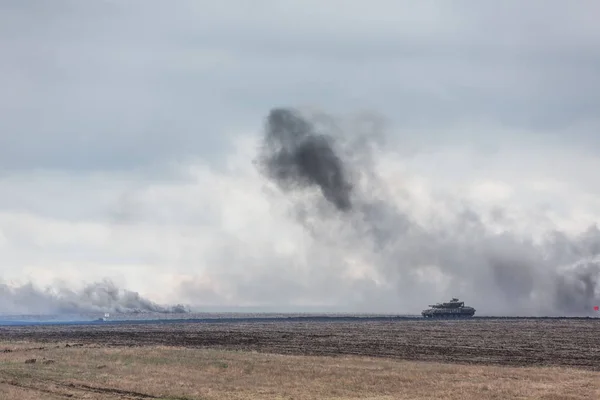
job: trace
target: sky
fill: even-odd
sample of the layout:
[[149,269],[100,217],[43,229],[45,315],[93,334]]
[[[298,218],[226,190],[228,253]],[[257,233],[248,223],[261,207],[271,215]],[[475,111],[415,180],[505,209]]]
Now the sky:
[[[600,217],[600,160],[596,155],[600,140],[600,27],[595,20],[600,10],[598,2],[527,1],[443,1],[271,0],[82,2],[73,0],[41,1],[6,0],[0,3],[0,253],[0,312],[52,312],[77,303],[84,309],[114,309],[105,292],[120,290],[152,304],[188,304],[202,311],[244,306],[264,310],[311,310],[316,308],[354,312],[417,313],[428,305],[457,295],[483,313],[512,314],[587,313],[600,299],[598,263],[600,235],[594,228]],[[257,167],[270,111],[281,108],[301,110],[306,121],[328,120],[331,126],[321,129],[345,150],[344,167],[357,188],[352,195],[361,206],[346,214],[330,206],[315,185],[286,190]]]

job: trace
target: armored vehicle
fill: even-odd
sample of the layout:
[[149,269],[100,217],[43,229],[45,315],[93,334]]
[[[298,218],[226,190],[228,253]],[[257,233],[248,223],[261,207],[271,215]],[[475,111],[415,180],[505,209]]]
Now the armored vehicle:
[[475,309],[469,306],[465,306],[464,303],[457,298],[452,298],[450,302],[438,303],[434,305],[429,306],[430,308],[422,311],[422,316],[426,318],[465,318],[472,317],[475,313]]

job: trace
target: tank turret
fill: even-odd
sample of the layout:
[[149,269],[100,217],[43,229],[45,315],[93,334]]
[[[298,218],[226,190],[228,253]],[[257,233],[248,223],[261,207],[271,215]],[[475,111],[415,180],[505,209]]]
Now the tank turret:
[[463,301],[461,301],[457,298],[452,298],[449,302],[437,303],[433,305],[429,305],[430,308],[422,311],[422,316],[426,318],[459,318],[472,317],[475,313],[475,309],[469,306],[465,306]]

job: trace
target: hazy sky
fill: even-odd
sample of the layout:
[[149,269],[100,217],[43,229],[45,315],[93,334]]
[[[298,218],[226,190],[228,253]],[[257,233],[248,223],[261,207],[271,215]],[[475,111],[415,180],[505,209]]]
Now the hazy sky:
[[[272,107],[298,107],[337,115],[345,122],[362,115],[382,123],[375,129],[387,142],[374,156],[390,202],[402,203],[402,212],[421,224],[453,224],[454,206],[460,204],[480,216],[489,229],[500,229],[482,216],[500,216],[513,241],[554,230],[576,235],[600,220],[600,118],[600,46],[599,3],[592,1],[397,1],[317,0],[129,1],[42,1],[6,0],[0,4],[0,279],[13,288],[25,284],[77,287],[108,278],[157,302],[220,306],[325,306],[373,312],[416,312],[432,302],[457,294],[489,311],[506,311],[506,298],[490,289],[493,279],[468,268],[452,270],[455,277],[487,289],[448,288],[424,266],[410,265],[426,276],[413,294],[400,278],[392,284],[375,257],[361,257],[344,241],[324,245],[291,215],[288,198],[259,174],[253,163],[266,117]],[[438,268],[444,270],[442,251],[436,248]],[[599,284],[593,297],[600,298]]]

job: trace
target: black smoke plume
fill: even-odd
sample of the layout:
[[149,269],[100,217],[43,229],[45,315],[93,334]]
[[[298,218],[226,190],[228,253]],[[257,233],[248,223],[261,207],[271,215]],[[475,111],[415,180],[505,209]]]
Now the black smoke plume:
[[290,109],[280,108],[271,111],[267,119],[265,143],[262,155],[261,164],[264,168],[264,172],[282,188],[286,190],[314,186],[318,187],[325,198],[341,211],[348,211],[351,207],[351,197],[352,187],[349,182],[341,160],[334,150],[334,143],[331,137],[317,131],[312,123],[305,119],[296,111]]
[[[448,209],[454,210],[453,218],[423,225],[388,192],[388,187],[378,175],[376,166],[381,147],[370,139],[380,136],[380,132],[363,132],[357,136],[351,125],[341,129],[321,126],[314,120],[292,109],[276,108],[268,114],[263,144],[258,164],[264,176],[288,194],[298,220],[316,240],[316,244],[331,250],[331,254],[345,255],[375,267],[386,283],[395,285],[400,307],[418,307],[424,296],[464,296],[491,313],[510,315],[579,315],[589,313],[593,306],[600,303],[600,230],[594,226],[580,236],[571,237],[561,232],[549,232],[541,242],[535,242],[510,231],[494,232],[484,221],[486,216],[477,212],[461,199],[448,199]],[[441,288],[433,273],[444,276],[449,287]],[[323,200],[334,205],[341,214],[321,206]],[[322,197],[312,195],[316,187]],[[343,258],[337,258],[340,265],[345,262]],[[410,198],[408,190],[403,196]]]

